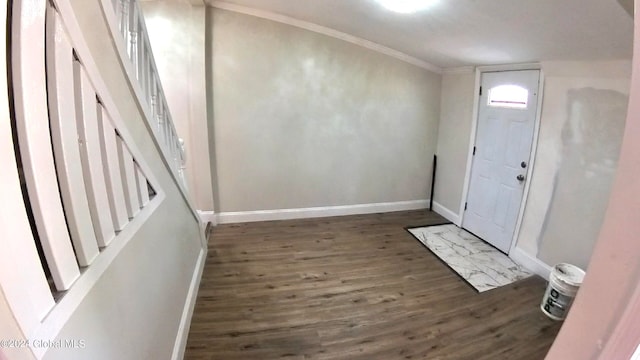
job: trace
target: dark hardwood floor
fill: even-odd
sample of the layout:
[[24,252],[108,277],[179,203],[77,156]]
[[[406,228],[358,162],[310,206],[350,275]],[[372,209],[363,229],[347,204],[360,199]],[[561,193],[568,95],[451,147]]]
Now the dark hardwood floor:
[[216,227],[209,240],[209,252],[190,330],[185,359],[383,359],[519,359],[543,359],[562,324],[546,318],[538,309],[546,284],[540,277],[532,277],[511,285],[479,294],[402,228],[446,222],[438,215],[425,210],[317,219],[223,225]]

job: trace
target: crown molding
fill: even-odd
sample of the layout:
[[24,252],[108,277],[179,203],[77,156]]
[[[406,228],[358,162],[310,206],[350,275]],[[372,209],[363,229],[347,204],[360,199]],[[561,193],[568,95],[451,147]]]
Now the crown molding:
[[463,74],[468,73],[470,74],[475,72],[475,67],[473,66],[464,66],[460,67],[444,68],[442,71],[443,74]]
[[272,12],[239,5],[217,0],[208,0],[206,2],[209,6],[220,9],[252,16],[277,22],[300,28],[318,33],[348,42],[383,54],[435,73],[441,74],[444,71],[440,67],[386,46],[323,26]]
[[540,63],[534,62],[529,63],[504,64],[500,65],[489,65],[479,66],[478,68],[480,72],[487,72],[508,71],[531,70],[539,70],[542,68]]

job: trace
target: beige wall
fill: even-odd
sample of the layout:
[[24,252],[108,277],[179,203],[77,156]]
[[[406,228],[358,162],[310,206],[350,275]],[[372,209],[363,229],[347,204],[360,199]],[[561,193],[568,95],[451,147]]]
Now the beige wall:
[[127,124],[127,128],[166,195],[164,201],[128,243],[91,290],[63,328],[57,339],[77,339],[86,341],[86,349],[52,349],[45,355],[45,359],[132,359],[168,359],[172,352],[189,287],[201,247],[199,226],[162,161],[126,81],[115,52],[111,45],[99,2],[89,1],[72,1],[72,5],[96,63],[110,92]]
[[442,78],[441,113],[439,126],[437,151],[438,161],[435,189],[434,201],[455,214],[459,212],[463,189],[472,123],[475,79],[475,73],[472,69],[451,73],[444,73]]
[[215,147],[219,193],[219,210],[225,212],[374,203],[426,199],[429,194],[431,161],[436,148],[437,128],[440,98],[440,75],[349,43],[295,27],[222,10],[210,9],[211,58],[209,64],[212,68]]
[[140,2],[143,11],[157,67],[173,120],[180,137],[184,139],[187,157],[186,176],[190,193],[197,208],[204,211],[213,211],[212,179],[209,158],[209,141],[208,132],[205,53],[206,17],[206,7],[171,1]]
[[529,196],[518,241],[519,247],[550,265],[562,262],[568,262],[586,268],[601,227],[617,162],[625,120],[630,79],[630,61],[610,61],[606,62],[543,62],[542,67],[546,77],[539,139]]

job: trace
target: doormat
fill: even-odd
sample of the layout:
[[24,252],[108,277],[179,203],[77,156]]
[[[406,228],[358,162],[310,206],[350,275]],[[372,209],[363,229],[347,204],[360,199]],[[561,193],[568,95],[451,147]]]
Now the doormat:
[[479,292],[482,292],[506,285],[531,276],[531,273],[512,260],[506,255],[472,234],[452,224],[420,227],[406,229],[412,235],[473,287]]

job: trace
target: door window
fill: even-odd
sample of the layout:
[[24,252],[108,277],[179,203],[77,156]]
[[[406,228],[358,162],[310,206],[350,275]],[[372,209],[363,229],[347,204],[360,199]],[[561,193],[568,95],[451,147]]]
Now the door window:
[[488,99],[488,106],[518,109],[526,109],[528,104],[528,89],[515,85],[500,85],[489,90]]

